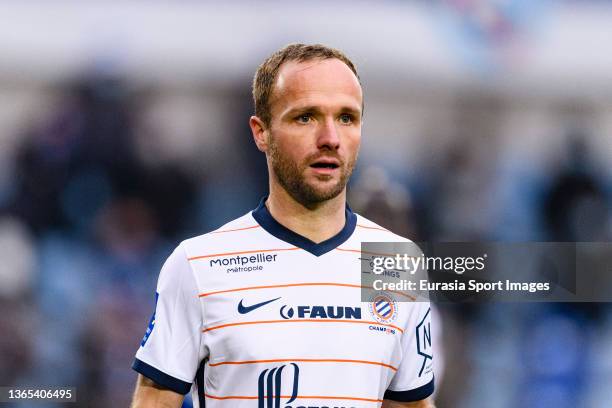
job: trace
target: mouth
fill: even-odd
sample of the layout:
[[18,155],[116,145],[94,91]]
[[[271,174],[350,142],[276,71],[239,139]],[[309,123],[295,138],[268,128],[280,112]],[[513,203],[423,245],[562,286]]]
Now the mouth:
[[340,162],[335,159],[323,159],[323,158],[313,162],[310,166],[311,170],[316,177],[320,180],[330,180],[338,173],[340,166]]
[[338,160],[332,159],[321,159],[311,164],[310,167],[318,170],[325,171],[329,171],[334,170],[340,167],[340,164]]

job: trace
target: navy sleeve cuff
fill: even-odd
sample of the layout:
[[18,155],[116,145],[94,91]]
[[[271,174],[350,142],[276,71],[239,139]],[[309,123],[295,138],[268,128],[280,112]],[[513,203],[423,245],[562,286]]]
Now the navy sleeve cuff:
[[167,374],[136,358],[131,368],[160,385],[183,395],[187,394],[191,388],[192,384],[178,379]]
[[387,390],[384,395],[384,399],[386,399],[401,402],[410,402],[419,401],[424,399],[433,394],[434,390],[434,378],[430,382],[418,388],[406,391],[397,391]]

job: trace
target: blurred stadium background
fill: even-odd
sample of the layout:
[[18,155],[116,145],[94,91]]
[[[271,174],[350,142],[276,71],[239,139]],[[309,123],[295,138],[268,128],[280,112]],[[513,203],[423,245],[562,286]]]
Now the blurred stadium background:
[[[349,194],[353,209],[416,241],[609,241],[611,236],[612,130],[612,2],[604,0],[492,1],[477,0],[293,2],[99,1],[86,2],[4,1],[0,9],[0,386],[77,385],[79,403],[66,406],[127,407],[136,377],[130,366],[153,307],[156,277],[163,260],[183,238],[209,231],[255,207],[267,188],[264,159],[253,145],[246,120],[251,113],[250,82],[258,63],[273,51],[288,42],[320,42],[343,49],[356,61],[366,92],[362,155]],[[610,407],[612,396],[612,306],[608,304],[505,304],[440,306],[441,320],[437,407]]]

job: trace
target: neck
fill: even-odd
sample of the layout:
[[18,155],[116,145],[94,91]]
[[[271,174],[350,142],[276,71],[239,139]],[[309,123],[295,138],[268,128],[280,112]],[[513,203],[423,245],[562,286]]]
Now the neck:
[[346,199],[346,189],[336,197],[308,208],[294,199],[282,187],[275,185],[270,185],[270,194],[266,202],[266,206],[274,219],[287,228],[298,234],[303,236],[316,243],[322,242],[332,237],[340,232],[345,225],[346,221],[345,213]]

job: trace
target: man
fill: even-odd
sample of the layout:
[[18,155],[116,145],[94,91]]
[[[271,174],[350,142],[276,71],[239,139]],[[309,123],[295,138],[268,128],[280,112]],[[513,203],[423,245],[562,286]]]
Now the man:
[[354,64],[339,51],[319,45],[292,44],[276,52],[258,68],[253,87],[255,114],[249,120],[256,146],[267,155],[270,192],[253,211],[212,232],[182,242],[165,263],[159,277],[156,310],[132,367],[140,373],[132,407],[180,407],[183,396],[191,389],[195,407],[294,407],[430,407],[427,397],[434,391],[430,356],[419,352],[416,331],[430,316],[428,303],[401,303],[383,298],[384,312],[361,300],[359,249],[362,241],[394,242],[406,240],[353,213],[346,204],[346,185],[355,164],[360,144],[363,100],[361,87]]

